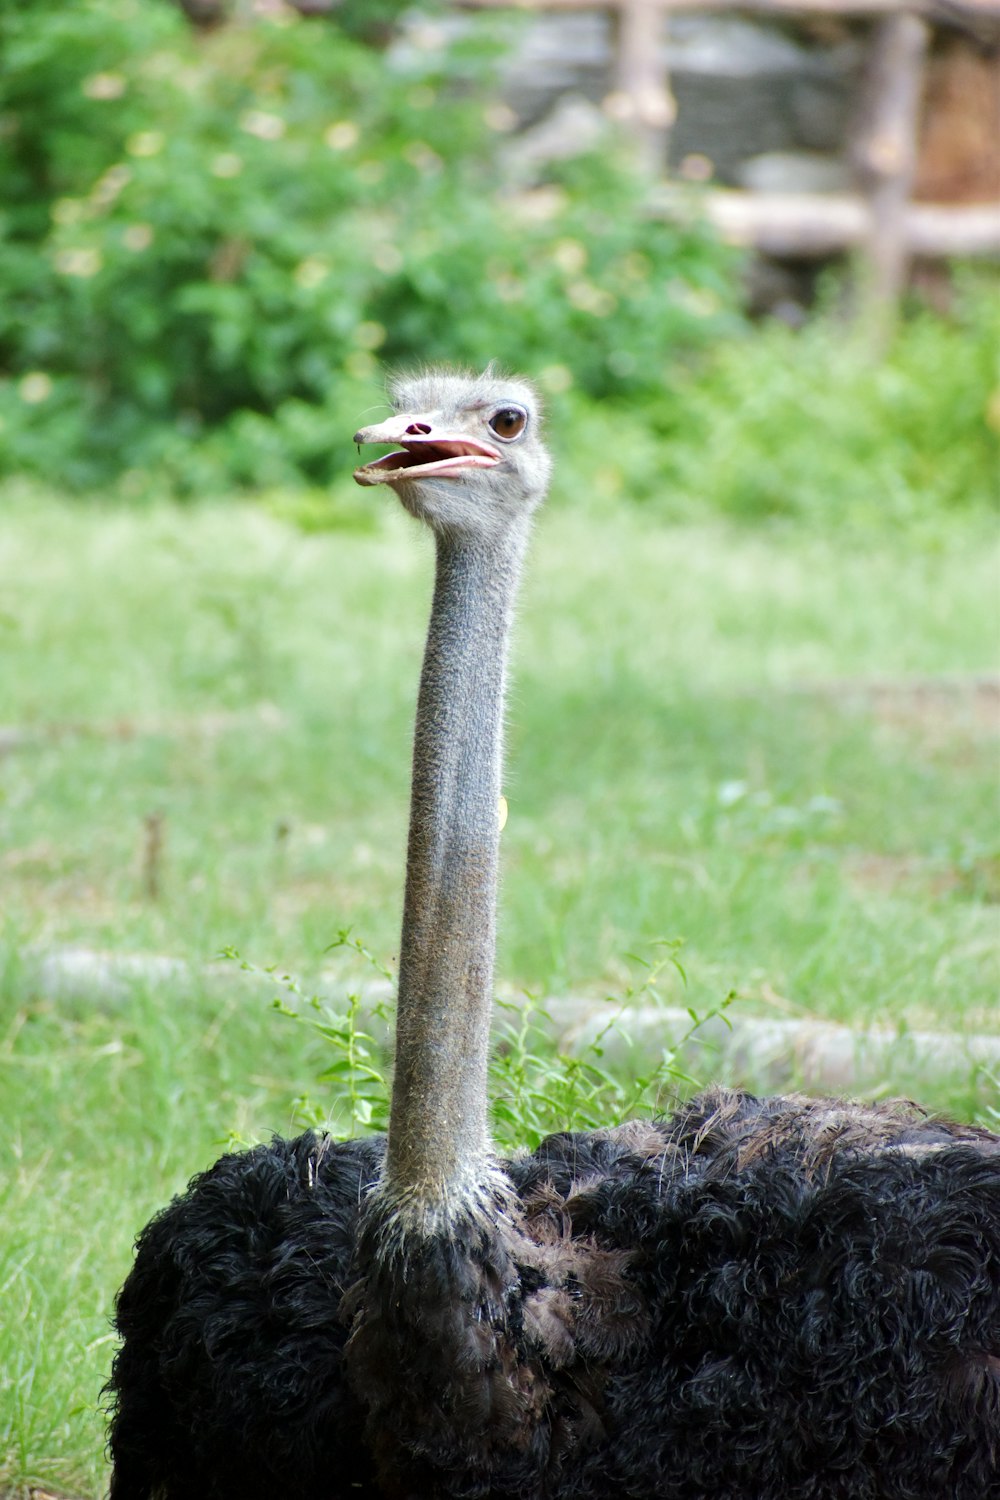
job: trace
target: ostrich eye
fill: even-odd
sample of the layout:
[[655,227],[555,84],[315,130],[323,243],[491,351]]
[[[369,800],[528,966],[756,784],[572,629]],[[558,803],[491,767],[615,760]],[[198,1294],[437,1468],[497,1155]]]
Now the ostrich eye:
[[512,406],[499,409],[489,420],[489,427],[499,437],[506,440],[510,440],[519,436],[524,430],[527,424],[527,413],[521,408]]

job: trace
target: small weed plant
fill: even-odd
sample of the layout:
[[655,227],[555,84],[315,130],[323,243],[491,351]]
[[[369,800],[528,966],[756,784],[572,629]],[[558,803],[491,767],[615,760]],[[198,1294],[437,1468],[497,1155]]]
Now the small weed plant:
[[[571,1054],[553,1045],[554,1019],[537,997],[529,994],[519,1001],[497,1000],[502,1016],[489,1066],[494,1136],[500,1148],[537,1147],[544,1137],[556,1131],[598,1129],[641,1114],[659,1115],[680,1091],[699,1084],[684,1068],[682,1060],[688,1043],[708,1020],[725,1015],[735,996],[730,994],[716,1007],[702,1016],[690,1007],[691,1028],[639,1071],[612,1071],[604,1065],[605,1040],[614,1031],[628,1041],[628,1012],[637,1005],[662,1004],[657,980],[668,967],[684,978],[677,940],[660,940],[653,959],[629,956],[643,971],[640,981],[627,987],[621,997],[608,997],[608,1021],[578,1053]],[[306,1093],[294,1101],[296,1123],[320,1131],[340,1140],[387,1129],[390,1088],[385,1032],[391,1015],[387,1001],[366,997],[361,986],[350,988],[340,1005],[312,993],[295,978],[272,965],[260,969],[229,946],[221,954],[257,976],[273,977],[281,991],[271,1002],[278,1014],[308,1028],[323,1044],[326,1060],[316,1078],[327,1104]],[[325,952],[349,952],[362,960],[382,982],[391,981],[393,974],[345,929]],[[368,1028],[374,1023],[381,1039]]]
[[700,1017],[692,1008],[690,1030],[637,1072],[610,1070],[604,1063],[606,1038],[615,1031],[628,1041],[628,1010],[639,1004],[662,1004],[657,982],[667,967],[684,979],[677,940],[660,940],[653,960],[629,955],[644,971],[639,983],[627,987],[621,998],[608,997],[608,1020],[579,1053],[570,1054],[552,1047],[553,1018],[536,996],[528,995],[522,1002],[499,1001],[503,1017],[491,1065],[491,1088],[495,1137],[504,1147],[526,1146],[533,1150],[547,1134],[562,1130],[604,1128],[637,1114],[661,1114],[667,1099],[686,1086],[696,1086],[698,1082],[685,1071],[681,1061],[688,1041],[708,1018],[725,1011],[734,997],[728,996],[717,1009]]
[[[294,1120],[303,1128],[323,1131],[338,1140],[387,1129],[389,1109],[389,1085],[385,1062],[385,1047],[364,1025],[379,1022],[384,1030],[389,1008],[383,999],[367,1000],[360,988],[350,989],[339,1006],[306,990],[299,980],[274,965],[262,968],[244,959],[234,947],[223,948],[221,957],[238,963],[242,970],[260,977],[272,977],[281,990],[271,1001],[276,1013],[308,1028],[325,1045],[327,1060],[316,1078],[326,1097],[334,1096],[333,1104],[321,1105],[308,1094],[293,1099]],[[368,949],[345,929],[324,952],[348,951],[358,956],[382,981],[391,981],[391,971],[381,964]]]

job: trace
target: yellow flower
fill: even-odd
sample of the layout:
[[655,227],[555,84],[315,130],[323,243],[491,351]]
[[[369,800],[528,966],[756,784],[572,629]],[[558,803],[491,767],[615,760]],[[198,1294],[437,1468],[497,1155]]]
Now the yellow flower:
[[55,258],[55,268],[61,274],[85,279],[92,277],[100,270],[103,263],[101,252],[95,247],[78,247],[59,251]]
[[101,72],[89,76],[83,81],[82,89],[86,97],[96,100],[111,100],[119,98],[126,92],[127,81],[122,74],[110,72]]
[[567,194],[559,185],[547,184],[518,194],[510,200],[510,208],[517,220],[525,224],[546,223],[563,211],[567,202]]
[[239,123],[242,130],[262,140],[272,141],[280,139],[286,132],[286,123],[280,116],[260,110],[247,110],[240,116]]
[[672,299],[686,311],[697,317],[708,317],[717,312],[720,304],[718,296],[710,290],[693,287],[681,277],[675,277],[670,280],[665,289]]
[[50,216],[55,223],[65,226],[72,225],[79,222],[85,215],[85,206],[81,199],[67,198],[61,198],[54,201],[50,208]]
[[210,165],[210,172],[218,178],[225,179],[233,178],[239,175],[243,169],[243,159],[235,153],[225,152],[215,156]]
[[130,136],[126,142],[126,150],[129,155],[142,158],[152,157],[160,153],[165,143],[165,138],[162,132],[150,130],[136,132]]
[[565,273],[571,275],[579,275],[587,263],[588,256],[586,248],[581,242],[571,239],[562,239],[553,247],[552,258],[558,268]]
[[99,208],[109,207],[131,179],[132,171],[126,164],[119,163],[111,166],[97,180],[90,194],[91,202]]
[[122,236],[122,240],[125,247],[134,252],[140,252],[148,248],[152,244],[154,237],[152,226],[147,223],[140,222],[126,226]]
[[314,288],[326,280],[330,273],[330,266],[318,257],[309,256],[294,269],[293,278],[297,285],[307,290]]
[[52,392],[53,384],[49,375],[41,371],[33,371],[24,375],[18,384],[18,392],[23,402],[32,405],[39,404],[48,399]]
[[340,151],[346,150],[356,145],[360,137],[360,129],[354,121],[348,120],[341,120],[328,127],[324,134],[324,142],[331,150]]
[[567,289],[567,298],[573,306],[594,316],[605,317],[614,311],[617,305],[615,297],[610,293],[589,282],[581,280],[570,284]]

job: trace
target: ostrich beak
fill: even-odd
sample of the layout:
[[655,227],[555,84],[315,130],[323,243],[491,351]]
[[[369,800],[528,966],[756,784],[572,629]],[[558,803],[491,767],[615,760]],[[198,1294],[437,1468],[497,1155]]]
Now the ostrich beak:
[[399,443],[399,449],[354,470],[356,483],[367,486],[428,477],[449,477],[470,469],[493,467],[501,461],[501,453],[488,444],[467,434],[449,430],[439,422],[436,426],[433,415],[401,414],[381,424],[360,429],[353,437],[356,444]]

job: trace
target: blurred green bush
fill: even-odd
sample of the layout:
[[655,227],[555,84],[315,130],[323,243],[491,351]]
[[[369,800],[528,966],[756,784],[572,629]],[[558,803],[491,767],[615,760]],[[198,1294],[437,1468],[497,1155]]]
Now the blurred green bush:
[[905,523],[915,518],[1000,502],[1000,298],[993,273],[955,273],[951,315],[947,319],[918,305],[911,306],[889,353],[875,359],[864,328],[850,328],[834,309],[823,310],[798,332],[774,320],[761,326],[748,339],[720,343],[695,374],[682,374],[674,400],[654,415],[663,486],[675,510],[692,513],[710,496],[714,507],[749,520],[770,516],[810,517],[824,522]]
[[[197,32],[172,0],[0,0],[0,475],[23,474],[70,491],[213,493],[232,486],[287,491],[327,485],[351,460],[344,436],[381,395],[379,367],[438,360],[509,365],[537,376],[553,402],[560,488],[603,505],[628,497],[677,515],[712,508],[750,519],[774,515],[903,518],[997,498],[1000,314],[995,286],[968,277],[949,319],[918,311],[906,320],[889,358],[877,362],[831,310],[796,333],[776,323],[751,328],[741,313],[738,262],[705,231],[660,224],[644,208],[644,186],[616,147],[549,167],[543,185],[526,179],[490,77],[515,17],[479,18],[459,41],[425,21],[402,45],[382,50],[401,0],[348,0],[323,19],[305,20],[290,9]],[[324,507],[307,498],[291,507],[304,524],[323,524]]]
[[471,40],[382,52],[333,20],[306,21],[289,11],[199,34],[169,0],[35,0],[30,8],[0,0],[0,473],[25,472],[76,490],[153,470],[160,485],[181,494],[211,487],[327,481],[340,436],[372,398],[377,362],[499,360],[599,400],[659,400],[679,357],[740,323],[732,258],[700,230],[667,228],[641,211],[641,186],[616,154],[577,159],[542,187],[515,188],[504,169],[509,119],[484,88],[498,47],[485,24]]

